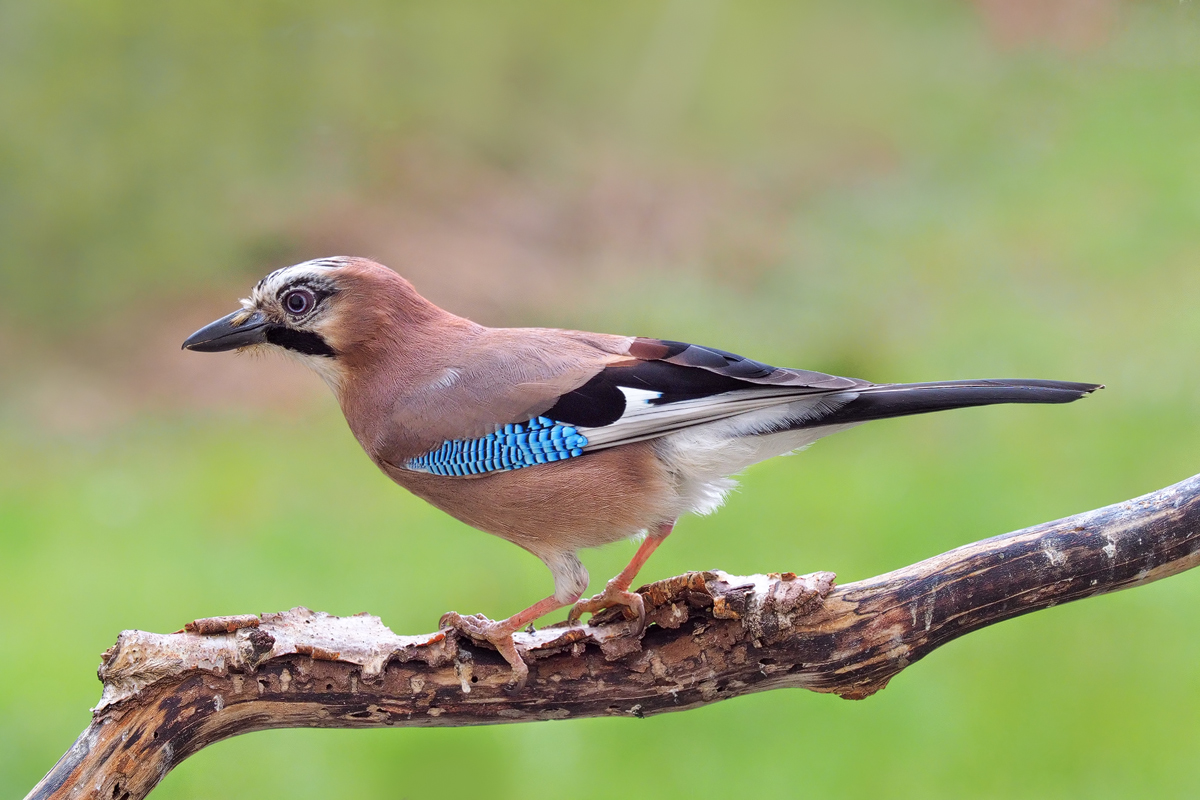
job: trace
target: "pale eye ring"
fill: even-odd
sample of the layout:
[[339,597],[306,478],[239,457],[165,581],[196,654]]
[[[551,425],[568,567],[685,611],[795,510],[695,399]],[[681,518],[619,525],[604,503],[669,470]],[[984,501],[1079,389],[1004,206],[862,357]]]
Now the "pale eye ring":
[[316,298],[313,292],[307,289],[299,288],[287,292],[282,298],[283,307],[289,314],[295,317],[300,317],[311,311],[316,303]]

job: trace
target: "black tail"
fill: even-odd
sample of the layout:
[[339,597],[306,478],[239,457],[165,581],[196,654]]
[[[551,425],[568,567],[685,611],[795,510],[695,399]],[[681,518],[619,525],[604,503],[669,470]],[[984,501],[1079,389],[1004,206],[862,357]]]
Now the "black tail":
[[967,407],[1008,403],[1068,403],[1079,399],[1104,386],[1095,384],[1040,380],[965,380],[932,383],[882,384],[860,390],[857,398],[818,421],[820,426],[855,423]]

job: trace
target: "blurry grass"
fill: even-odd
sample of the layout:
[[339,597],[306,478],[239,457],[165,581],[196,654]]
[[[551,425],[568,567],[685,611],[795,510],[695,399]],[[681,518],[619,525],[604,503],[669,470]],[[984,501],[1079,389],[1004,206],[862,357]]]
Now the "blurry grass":
[[[756,260],[719,245],[756,221],[756,205],[683,259],[646,247],[621,268],[580,275],[570,298],[534,298],[495,322],[559,325],[700,341],[765,360],[887,381],[1029,376],[1106,382],[1110,388],[1072,407],[983,409],[870,425],[753,469],[719,516],[687,520],[648,566],[647,579],[713,566],[736,572],[835,569],[843,582],[877,574],[969,541],[1148,492],[1197,471],[1200,388],[1200,185],[1195,4],[1121,4],[1110,40],[1073,52],[1043,42],[996,48],[970,4],[640,3],[356,3],[160,6],[0,2],[0,339],[89,341],[97,320],[144,320],[143,308],[311,255],[307,227],[341,196],[369,206],[410,192],[398,152],[456,166],[445,204],[463,175],[513,175],[580,193],[608,160],[649,176],[693,173],[759,198],[782,229]],[[785,691],[650,720],[595,720],[469,730],[270,732],[241,737],[201,753],[172,774],[155,796],[444,796],[450,786],[500,796],[694,795],[697,786],[751,786],[761,795],[1024,797],[1181,795],[1197,786],[1196,574],[1048,611],[978,632],[937,652],[865,703]],[[506,614],[543,595],[551,583],[541,563],[502,541],[468,529],[396,489],[365,460],[329,401],[303,412],[142,409],[132,422],[70,434],[31,425],[15,400],[47,365],[6,343],[0,366],[0,669],[0,794],[24,794],[86,724],[98,656],[124,627],[170,632],[196,616],[307,606],[336,613],[374,612],[398,632],[428,631],[445,609]],[[633,548],[619,545],[584,555],[595,584],[619,570]]]

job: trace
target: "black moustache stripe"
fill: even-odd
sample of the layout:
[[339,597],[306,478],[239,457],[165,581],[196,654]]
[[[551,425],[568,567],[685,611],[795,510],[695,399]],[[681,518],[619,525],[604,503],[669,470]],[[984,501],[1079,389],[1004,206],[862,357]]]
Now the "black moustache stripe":
[[266,334],[266,338],[269,343],[307,355],[330,357],[336,357],[336,352],[320,335],[310,331],[302,331],[280,326],[271,326]]

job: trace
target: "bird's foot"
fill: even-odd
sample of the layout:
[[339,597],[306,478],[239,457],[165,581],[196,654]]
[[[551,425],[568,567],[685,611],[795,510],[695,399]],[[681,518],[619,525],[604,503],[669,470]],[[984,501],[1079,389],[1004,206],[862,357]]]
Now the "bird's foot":
[[476,641],[490,643],[508,662],[512,670],[512,677],[505,689],[510,692],[520,691],[525,685],[528,677],[528,668],[516,647],[513,635],[525,623],[513,624],[515,617],[504,620],[494,621],[481,614],[463,616],[456,612],[449,612],[443,615],[439,623],[439,629],[452,629]]
[[646,627],[646,614],[644,601],[640,594],[628,591],[627,586],[621,586],[619,576],[608,582],[603,592],[595,595],[589,599],[576,602],[568,614],[568,622],[573,624],[578,622],[582,614],[586,612],[595,615],[602,610],[617,606],[624,606],[626,618],[638,620],[635,635],[640,636]]

